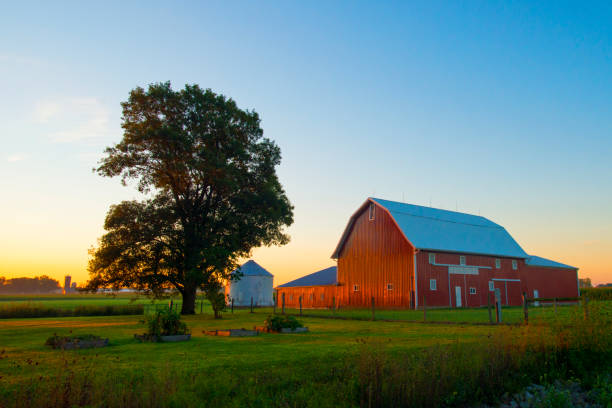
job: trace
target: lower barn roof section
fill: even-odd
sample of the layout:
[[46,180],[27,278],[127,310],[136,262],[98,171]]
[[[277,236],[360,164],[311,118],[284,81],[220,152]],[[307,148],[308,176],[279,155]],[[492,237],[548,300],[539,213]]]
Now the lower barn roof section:
[[336,265],[331,267],[327,268],[302,277],[284,284],[278,286],[278,288],[301,287],[310,286],[314,286],[333,285],[337,284],[337,269]]
[[533,255],[530,255],[526,260],[526,265],[531,266],[549,267],[554,268],[573,269],[577,270],[578,268],[541,257]]

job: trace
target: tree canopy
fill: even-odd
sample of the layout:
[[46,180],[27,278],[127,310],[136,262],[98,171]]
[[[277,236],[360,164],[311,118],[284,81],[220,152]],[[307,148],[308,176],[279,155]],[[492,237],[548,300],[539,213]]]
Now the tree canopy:
[[202,289],[212,296],[219,292],[240,258],[248,256],[253,248],[265,245],[284,245],[290,240],[283,229],[293,223],[292,207],[278,179],[275,168],[281,161],[280,149],[274,142],[264,137],[258,113],[239,109],[233,100],[190,84],[180,91],[174,91],[169,82],[149,85],[147,90],[140,88],[132,90],[127,101],[122,104],[123,140],[105,150],[105,155],[96,171],[104,177],[120,177],[124,186],[133,181],[145,198],[139,201],[127,201],[111,206],[104,224],[106,234],[100,238],[98,247],[91,250],[88,289],[132,287],[153,295],[161,295],[167,288],[176,288],[183,296],[182,313],[194,313],[196,289]]

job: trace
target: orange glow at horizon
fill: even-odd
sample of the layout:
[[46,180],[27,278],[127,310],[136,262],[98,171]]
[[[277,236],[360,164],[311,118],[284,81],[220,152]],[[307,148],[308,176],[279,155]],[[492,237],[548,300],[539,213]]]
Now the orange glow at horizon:
[[[253,251],[252,258],[274,275],[274,286],[278,285],[336,264],[330,257],[336,242],[332,237],[324,240],[320,240],[316,244],[305,242],[301,239],[295,239],[284,247],[268,247],[258,248]],[[62,284],[65,275],[71,275],[73,280],[80,285],[87,281],[88,277],[87,268],[88,255],[85,249],[76,253],[65,251],[59,252],[38,250],[35,257],[14,247],[12,251],[7,251],[5,246],[0,259],[0,275],[6,278],[27,277],[46,275],[58,280]],[[589,248],[582,248],[572,253],[558,251],[557,253],[550,248],[541,247],[541,251],[531,251],[536,254],[578,267],[580,278],[591,278],[593,285],[612,282],[612,253],[606,252],[604,248],[593,245]]]

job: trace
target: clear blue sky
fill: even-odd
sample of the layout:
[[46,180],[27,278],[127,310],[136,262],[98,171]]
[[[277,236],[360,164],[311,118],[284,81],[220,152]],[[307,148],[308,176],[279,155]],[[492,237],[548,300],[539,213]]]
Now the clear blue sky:
[[168,4],[152,2],[19,2],[4,4],[0,18],[0,134],[3,140],[0,155],[0,276],[72,273],[77,281],[84,281],[88,247],[96,243],[109,204],[138,196],[132,189],[121,187],[118,180],[103,179],[91,172],[104,147],[121,139],[120,104],[134,87],[169,79],[177,89],[190,82],[234,98],[241,108],[255,109],[262,116],[265,135],[279,143],[284,157],[278,173],[295,207],[296,221],[289,231],[293,239],[289,246],[255,251],[254,257],[275,274],[277,284],[333,264],[329,257],[349,217],[368,195],[484,215],[505,226],[526,251],[574,265],[597,282],[612,280],[612,2],[549,2],[545,5],[528,2],[319,2],[220,2]]

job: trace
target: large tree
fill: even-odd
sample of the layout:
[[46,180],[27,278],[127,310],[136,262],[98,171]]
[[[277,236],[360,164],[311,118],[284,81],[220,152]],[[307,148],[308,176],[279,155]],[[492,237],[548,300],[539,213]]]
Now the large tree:
[[147,90],[139,87],[131,91],[128,100],[122,104],[123,139],[116,145],[105,150],[105,155],[96,171],[106,177],[120,177],[125,186],[132,180],[146,199],[139,201],[125,201],[110,207],[104,226],[107,233],[100,238],[98,247],[91,250],[87,289],[132,287],[154,296],[162,295],[167,288],[175,288],[183,295],[182,314],[194,314],[196,293],[199,288],[214,298],[236,265],[238,259],[248,256],[254,246],[286,244],[289,239],[283,229],[293,222],[292,207],[278,179],[275,169],[281,158],[279,146],[263,136],[258,113],[239,109],[233,100],[193,85],[174,92],[169,82],[150,85]]

